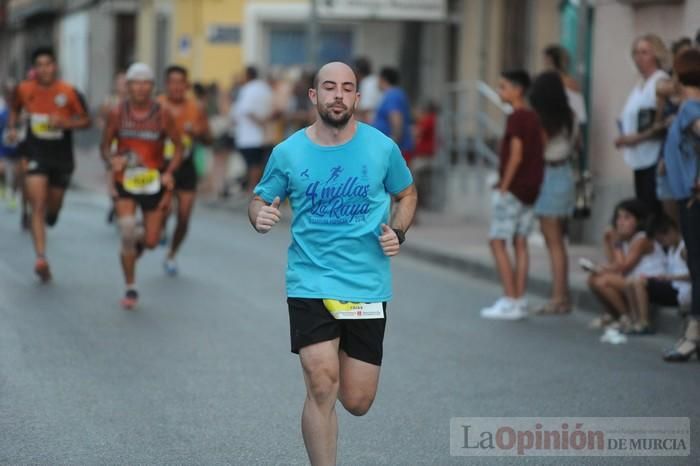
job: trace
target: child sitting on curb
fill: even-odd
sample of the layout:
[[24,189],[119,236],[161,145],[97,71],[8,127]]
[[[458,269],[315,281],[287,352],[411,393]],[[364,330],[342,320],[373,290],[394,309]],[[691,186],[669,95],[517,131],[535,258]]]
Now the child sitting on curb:
[[632,325],[625,333],[634,335],[649,334],[653,332],[650,325],[649,310],[650,304],[662,306],[689,306],[691,290],[690,277],[687,262],[687,252],[677,224],[667,215],[654,216],[649,225],[648,236],[660,244],[667,250],[666,259],[666,270],[664,274],[655,276],[640,276],[629,280],[626,291],[626,295],[630,306]]
[[590,323],[592,328],[602,328],[614,324],[618,327],[627,327],[629,320],[629,308],[625,293],[628,280],[642,276],[658,276],[664,274],[666,270],[664,253],[659,244],[649,239],[643,230],[646,220],[646,210],[641,202],[635,199],[621,201],[616,207],[612,221],[612,228],[607,230],[604,237],[604,246],[608,264],[600,266],[589,276],[588,286],[604,306],[606,311],[602,316]]

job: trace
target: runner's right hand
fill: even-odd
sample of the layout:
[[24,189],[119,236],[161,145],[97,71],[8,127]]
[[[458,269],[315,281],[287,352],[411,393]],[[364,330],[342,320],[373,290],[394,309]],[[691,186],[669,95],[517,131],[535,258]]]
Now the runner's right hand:
[[256,219],[255,226],[256,230],[260,233],[268,233],[274,225],[280,221],[281,217],[281,213],[279,209],[281,202],[280,198],[276,197],[270,206],[263,206],[259,211]]
[[117,173],[125,170],[127,165],[127,157],[123,155],[113,155],[110,160],[113,172]]

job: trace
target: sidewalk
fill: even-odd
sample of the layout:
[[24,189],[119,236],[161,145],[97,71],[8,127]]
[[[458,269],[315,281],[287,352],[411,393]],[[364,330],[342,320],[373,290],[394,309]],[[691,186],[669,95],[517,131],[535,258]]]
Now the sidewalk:
[[[407,236],[407,241],[402,247],[403,252],[419,259],[431,262],[438,266],[450,268],[483,279],[499,282],[488,244],[489,220],[422,211],[419,214],[419,223],[411,228]],[[588,274],[578,267],[578,260],[583,257],[600,262],[603,258],[602,248],[591,245],[570,245],[568,249],[569,255],[569,272],[572,304],[577,311],[585,311],[591,314],[591,319],[601,311],[601,306],[588,288],[587,283]],[[530,270],[528,286],[531,307],[547,300],[550,294],[551,278],[549,258],[543,239],[538,234],[530,238]],[[661,308],[657,314],[656,325],[658,332],[674,335],[678,333],[681,323],[678,310],[674,308]]]

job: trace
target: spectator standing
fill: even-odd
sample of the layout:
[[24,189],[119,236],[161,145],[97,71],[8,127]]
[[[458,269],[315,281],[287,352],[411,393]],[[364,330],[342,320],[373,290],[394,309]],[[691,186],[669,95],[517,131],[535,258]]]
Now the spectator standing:
[[656,117],[656,93],[657,83],[663,79],[668,79],[668,74],[663,70],[668,53],[663,41],[657,35],[647,34],[636,39],[633,44],[632,56],[642,79],[635,85],[628,97],[619,120],[621,134],[615,141],[615,146],[623,151],[625,161],[634,171],[635,197],[642,201],[654,212],[660,211],[661,206],[656,195],[656,179],[657,163],[662,144],[659,135],[659,130],[654,124]]
[[[668,128],[678,112],[681,102],[681,92],[680,85],[672,78],[667,79],[662,79],[658,81],[656,91],[657,100],[656,115],[656,124],[663,136],[665,141],[666,133]],[[657,196],[662,205],[664,213],[672,218],[677,224],[680,222],[677,203],[673,198],[666,173],[665,163],[663,153],[663,144],[662,150],[658,164],[657,173]],[[681,38],[672,44],[671,51],[674,58],[684,51],[692,47],[692,41],[688,38]]]
[[265,162],[265,125],[271,115],[273,100],[272,91],[267,82],[259,78],[258,71],[254,66],[248,66],[245,71],[244,83],[241,87],[231,110],[231,115],[235,125],[235,138],[236,144],[247,165],[246,190],[251,193],[261,178]]
[[399,87],[400,81],[400,74],[395,68],[382,68],[380,73],[379,84],[384,95],[377,109],[373,125],[383,133],[391,138],[399,147],[406,162],[410,166],[413,155],[414,145],[411,127],[411,111],[408,98],[404,91]]
[[360,57],[355,62],[355,68],[359,81],[360,100],[358,106],[358,118],[365,123],[370,123],[374,120],[375,113],[382,99],[382,93],[379,82],[379,77],[372,73],[372,66],[370,60],[364,57]]
[[[503,287],[504,295],[492,306],[481,310],[482,318],[513,320],[524,318],[527,314],[527,303],[525,295],[529,263],[527,239],[534,225],[534,213],[532,207],[538,196],[543,176],[544,167],[543,158],[543,131],[536,113],[527,107],[525,97],[530,84],[529,75],[523,70],[503,72],[499,85],[499,94],[502,100],[512,106],[513,112],[508,118],[500,154],[500,179],[492,200],[492,220],[490,232],[490,246]],[[511,265],[506,242],[512,242],[515,248],[515,265]]]
[[570,60],[568,52],[564,47],[555,44],[549,46],[544,50],[545,68],[549,71],[554,71],[559,74],[563,83],[570,108],[574,111],[579,124],[583,125],[587,123],[587,114],[584,97],[580,90],[580,87],[574,77],[569,74]]
[[579,126],[575,113],[570,107],[559,72],[544,72],[535,79],[530,96],[530,103],[539,116],[544,132],[545,146],[544,155],[545,165],[544,180],[534,208],[535,213],[539,219],[540,228],[544,237],[550,258],[552,277],[552,294],[549,302],[536,311],[540,314],[561,314],[570,312],[571,308],[569,296],[568,259],[565,241],[566,221],[572,215],[575,205],[575,186],[572,161],[576,152],[579,139]]
[[666,361],[673,362],[686,361],[695,354],[700,355],[700,171],[700,50],[692,49],[681,53],[674,61],[674,72],[681,86],[684,101],[668,132],[664,148],[665,163],[672,195],[678,202],[682,235],[685,243],[692,288],[691,303],[688,322],[684,336],[673,349],[666,353],[664,357]]

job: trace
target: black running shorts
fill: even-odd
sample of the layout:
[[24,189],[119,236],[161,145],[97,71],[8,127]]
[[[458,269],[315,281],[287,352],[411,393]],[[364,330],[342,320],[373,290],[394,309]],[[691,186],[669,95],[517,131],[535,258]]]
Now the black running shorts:
[[159,193],[151,195],[138,195],[132,194],[126,191],[121,183],[117,182],[115,185],[118,199],[133,199],[142,210],[144,212],[152,211],[157,209],[162,199],[164,192],[163,188]]
[[254,148],[243,148],[239,149],[239,151],[243,157],[248,167],[261,167],[265,165],[265,149],[262,147],[258,147]]
[[672,285],[671,281],[663,281],[651,278],[647,282],[647,290],[650,302],[657,305],[664,306],[676,306],[679,304],[678,299],[678,292]]
[[386,322],[386,303],[383,303],[385,317],[381,319],[343,320],[336,320],[325,307],[321,299],[293,298],[287,298],[289,313],[291,341],[291,352],[298,354],[300,349],[313,344],[340,338],[340,347],[348,356],[377,366],[381,365],[383,354],[383,344]]
[[50,187],[65,189],[69,186],[74,168],[74,163],[70,160],[60,160],[54,161],[43,158],[29,158],[27,161],[27,167],[26,176],[38,175],[47,177],[48,181]]
[[183,162],[174,175],[175,183],[175,189],[181,191],[196,191],[198,179],[194,162],[193,157],[189,157],[183,161]]

